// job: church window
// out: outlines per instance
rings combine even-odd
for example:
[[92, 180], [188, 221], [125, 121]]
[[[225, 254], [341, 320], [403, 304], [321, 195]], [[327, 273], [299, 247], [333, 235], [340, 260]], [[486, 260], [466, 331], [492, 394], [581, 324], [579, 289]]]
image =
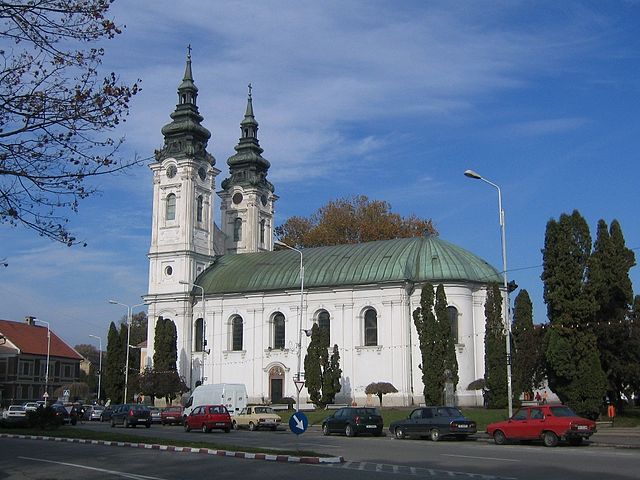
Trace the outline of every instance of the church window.
[[375, 346], [379, 343], [377, 342], [378, 338], [377, 313], [375, 310], [370, 308], [366, 310], [364, 317], [364, 346]]
[[195, 334], [194, 351], [199, 352], [205, 351], [204, 350], [205, 345], [204, 341], [204, 322], [202, 318], [198, 318], [195, 323]]
[[451, 331], [451, 337], [454, 343], [459, 343], [458, 334], [458, 310], [452, 306], [448, 306], [447, 309], [447, 314], [449, 318], [450, 325]]
[[232, 319], [232, 351], [243, 351], [243, 319], [238, 316]]
[[197, 215], [197, 222], [202, 222], [203, 220], [203, 199], [202, 195], [201, 195], [197, 197], [196, 213]]
[[285, 349], [285, 316], [279, 312], [274, 315], [273, 320], [273, 349]]
[[242, 237], [242, 219], [237, 217], [234, 221], [234, 235], [233, 237], [235, 242], [237, 242], [241, 241]]
[[330, 314], [325, 310], [323, 310], [318, 313], [317, 319], [319, 328], [323, 334], [327, 348], [330, 344]]
[[176, 208], [176, 198], [175, 194], [172, 193], [167, 196], [166, 201], [166, 220], [175, 220]]
[[263, 218], [260, 222], [260, 243], [263, 244], [264, 244], [265, 238], [265, 226], [266, 222]]
[[167, 276], [171, 276], [173, 272], [173, 268], [170, 266], [166, 266], [165, 269], [165, 273]]

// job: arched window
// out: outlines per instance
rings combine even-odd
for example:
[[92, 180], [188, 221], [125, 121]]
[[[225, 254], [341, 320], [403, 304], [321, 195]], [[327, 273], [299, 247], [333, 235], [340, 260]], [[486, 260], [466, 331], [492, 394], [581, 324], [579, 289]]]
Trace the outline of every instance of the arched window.
[[367, 309], [364, 315], [364, 346], [375, 346], [378, 344], [377, 340], [378, 336], [377, 321], [377, 312], [373, 309], [369, 308], [371, 309]]
[[202, 195], [201, 195], [197, 197], [196, 213], [197, 217], [197, 222], [202, 222], [203, 220], [203, 199]]
[[273, 349], [285, 349], [285, 316], [279, 312], [274, 315], [273, 320]]
[[447, 306], [447, 314], [449, 318], [451, 331], [451, 336], [454, 343], [459, 343], [458, 334], [458, 310], [452, 306]]
[[323, 310], [318, 313], [317, 319], [319, 328], [323, 334], [327, 348], [330, 344], [330, 314], [325, 310]]
[[238, 242], [241, 241], [242, 233], [242, 219], [237, 217], [234, 221], [234, 241]]
[[203, 352], [205, 347], [204, 340], [204, 322], [202, 318], [198, 318], [195, 323], [194, 347], [194, 351], [199, 352]]
[[265, 238], [265, 226], [266, 222], [263, 218], [260, 222], [260, 243], [263, 244], [264, 244]]
[[176, 198], [175, 194], [172, 193], [167, 196], [166, 201], [166, 220], [175, 220], [176, 206]]
[[243, 351], [243, 319], [237, 315], [232, 321], [232, 351]]

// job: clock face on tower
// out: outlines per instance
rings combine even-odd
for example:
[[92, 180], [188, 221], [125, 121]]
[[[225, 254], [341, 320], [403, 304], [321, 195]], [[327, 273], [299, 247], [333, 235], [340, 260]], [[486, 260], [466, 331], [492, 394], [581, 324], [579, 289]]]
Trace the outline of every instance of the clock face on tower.
[[243, 198], [243, 197], [242, 193], [238, 192], [234, 194], [232, 198], [233, 203], [237, 205], [238, 204], [242, 202]]
[[177, 169], [175, 165], [169, 165], [166, 170], [166, 174], [168, 178], [174, 178], [177, 172]]

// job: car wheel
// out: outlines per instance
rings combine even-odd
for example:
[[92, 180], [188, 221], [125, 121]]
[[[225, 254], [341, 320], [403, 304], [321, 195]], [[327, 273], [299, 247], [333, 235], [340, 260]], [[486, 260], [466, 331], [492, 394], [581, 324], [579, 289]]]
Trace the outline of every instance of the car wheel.
[[115, 423], [114, 419], [111, 419], [111, 427], [114, 428], [116, 426]]
[[186, 432], [190, 432], [191, 429], [188, 423], [185, 422], [184, 425], [184, 431]]
[[70, 425], [76, 425], [77, 421], [77, 419], [72, 419], [70, 423], [72, 424]]
[[161, 421], [161, 425], [164, 426], [167, 424], [163, 421]]
[[225, 428], [224, 431], [226, 433], [230, 433], [230, 428]]
[[570, 438], [568, 441], [571, 446], [578, 446], [582, 445], [583, 441], [583, 438], [581, 437], [577, 437], [575, 438]]
[[354, 437], [356, 432], [352, 426], [353, 425], [348, 424], [345, 428], [345, 435], [348, 437]]
[[396, 427], [396, 429], [394, 431], [395, 438], [400, 439], [404, 439], [405, 437], [405, 433], [402, 427]]
[[232, 426], [234, 430], [239, 430], [239, 426], [236, 421], [233, 421], [233, 422]]
[[441, 436], [439, 429], [435, 428], [430, 431], [430, 435], [429, 436], [431, 441], [436, 442], [440, 440]]
[[328, 425], [323, 423], [322, 428], [323, 435], [328, 436], [330, 435], [330, 431]]
[[493, 437], [495, 444], [499, 445], [503, 445], [505, 444], [507, 439], [506, 438], [505, 434], [500, 430], [496, 430], [493, 435]]
[[253, 422], [249, 422], [249, 423], [248, 427], [250, 431], [255, 431], [256, 429], [256, 427], [254, 423]]
[[146, 429], [147, 428], [150, 428], [151, 424], [151, 422], [149, 422], [145, 424]]
[[123, 422], [123, 427], [128, 429], [129, 425], [128, 419], [125, 418]]
[[203, 423], [202, 428], [202, 432], [205, 433], [209, 433], [210, 429], [206, 426], [207, 425]]
[[558, 441], [559, 441], [558, 437], [554, 432], [550, 431], [546, 431], [543, 435], [543, 441], [545, 446], [550, 447], [554, 447], [558, 445]]

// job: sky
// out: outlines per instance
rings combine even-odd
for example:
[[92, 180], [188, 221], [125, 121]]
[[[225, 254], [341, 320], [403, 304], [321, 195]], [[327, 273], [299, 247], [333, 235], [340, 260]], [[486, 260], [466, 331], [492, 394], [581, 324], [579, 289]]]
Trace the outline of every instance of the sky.
[[[547, 322], [540, 277], [546, 222], [577, 209], [586, 218], [594, 238], [598, 219], [620, 221], [627, 245], [640, 258], [640, 224], [638, 220], [640, 129], [640, 1], [379, 1], [373, 0], [283, 1], [117, 0], [110, 11], [118, 24], [126, 25], [123, 34], [105, 44], [104, 73], [114, 70], [125, 83], [142, 79], [142, 92], [133, 99], [129, 117], [118, 133], [127, 137], [122, 156], [150, 159], [126, 173], [98, 179], [101, 194], [80, 203], [79, 213], [70, 215], [70, 230], [88, 246], [66, 247], [24, 229], [0, 224], [0, 258], [9, 265], [0, 269], [0, 319], [22, 321], [28, 314], [49, 322], [53, 330], [71, 345], [98, 342], [88, 335], [99, 335], [105, 345], [109, 322], [122, 320], [128, 309], [107, 303], [110, 298], [127, 305], [139, 304], [148, 287], [148, 252], [150, 244], [152, 177], [148, 167], [154, 150], [163, 147], [162, 129], [177, 104], [177, 88], [184, 72], [187, 44], [192, 45], [193, 75], [199, 89], [198, 106], [212, 137], [208, 147], [221, 171], [216, 186], [229, 175], [226, 162], [238, 140], [250, 82], [263, 156], [271, 162], [268, 178], [276, 186], [276, 226], [295, 215], [307, 216], [331, 200], [360, 194], [389, 203], [393, 212], [432, 219], [441, 237], [474, 253], [502, 271], [497, 189], [462, 175], [469, 168], [501, 187], [505, 212], [508, 277], [531, 294], [536, 323]], [[640, 293], [640, 266], [630, 270], [635, 292]], [[218, 202], [213, 213], [219, 218]]]

